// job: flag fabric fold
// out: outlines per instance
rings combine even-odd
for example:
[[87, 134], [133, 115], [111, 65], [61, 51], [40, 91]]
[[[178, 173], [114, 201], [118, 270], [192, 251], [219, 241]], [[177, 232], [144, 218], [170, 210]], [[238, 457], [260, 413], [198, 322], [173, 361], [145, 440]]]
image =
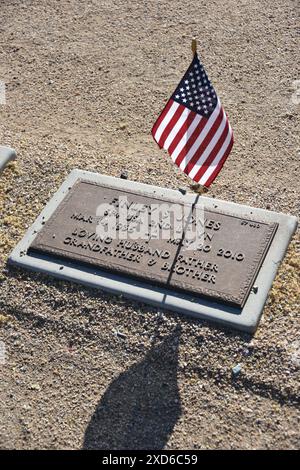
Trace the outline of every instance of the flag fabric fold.
[[167, 150], [173, 161], [178, 167], [194, 181], [204, 186], [209, 187], [216, 177], [221, 169], [231, 150], [233, 143], [233, 133], [226, 114], [196, 52], [191, 64], [171, 97], [152, 128], [152, 134], [159, 147]]

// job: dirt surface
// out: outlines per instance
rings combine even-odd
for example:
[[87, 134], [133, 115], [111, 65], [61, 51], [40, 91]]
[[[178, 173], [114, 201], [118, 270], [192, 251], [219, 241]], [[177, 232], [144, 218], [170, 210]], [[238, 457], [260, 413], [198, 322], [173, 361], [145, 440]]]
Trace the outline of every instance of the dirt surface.
[[[292, 244], [277, 277], [255, 338], [240, 334], [124, 299], [43, 276], [20, 271], [6, 265], [8, 255], [72, 168], [79, 168], [116, 176], [126, 169], [130, 179], [175, 188], [189, 185], [188, 179], [177, 170], [167, 155], [156, 146], [150, 134], [152, 125], [191, 60], [190, 41], [192, 34], [200, 39], [199, 53], [228, 114], [235, 134], [235, 145], [226, 165], [209, 192], [210, 196], [297, 215], [299, 195], [299, 109], [295, 88], [298, 79], [297, 2], [289, 0], [237, 0], [219, 1], [132, 1], [62, 0], [15, 1], [2, 0], [0, 14], [0, 79], [6, 83], [6, 105], [0, 105], [0, 144], [16, 147], [19, 160], [5, 170], [0, 179], [0, 338], [7, 351], [1, 365], [0, 416], [0, 448], [210, 449], [225, 448], [300, 448], [299, 412], [300, 339], [299, 326], [299, 260], [297, 238]], [[233, 379], [232, 367], [242, 363], [241, 373]]]

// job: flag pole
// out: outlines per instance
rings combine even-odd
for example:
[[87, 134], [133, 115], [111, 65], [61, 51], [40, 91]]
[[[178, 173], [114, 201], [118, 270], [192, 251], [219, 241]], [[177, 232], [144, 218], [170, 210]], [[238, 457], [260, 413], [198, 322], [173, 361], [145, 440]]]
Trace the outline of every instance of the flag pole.
[[194, 56], [197, 52], [197, 41], [195, 37], [193, 37], [191, 45], [191, 48]]
[[[192, 183], [191, 185], [190, 183], [190, 188], [196, 193], [199, 195], [201, 195], [207, 192], [209, 190], [204, 186], [203, 186], [197, 183]], [[193, 57], [197, 52], [197, 40], [194, 36], [192, 39], [191, 45], [191, 49], [193, 54]]]

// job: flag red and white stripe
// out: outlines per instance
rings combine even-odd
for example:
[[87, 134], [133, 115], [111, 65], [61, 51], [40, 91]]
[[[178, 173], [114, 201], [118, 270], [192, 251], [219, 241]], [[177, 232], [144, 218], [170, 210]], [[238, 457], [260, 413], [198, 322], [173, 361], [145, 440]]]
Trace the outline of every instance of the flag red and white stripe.
[[[192, 101], [188, 101], [186, 106], [181, 95], [187, 96], [191, 100], [186, 94], [190, 88], [187, 84], [192, 84], [188, 80], [184, 80], [195, 60], [195, 58], [186, 74], [154, 125], [152, 131], [152, 135], [160, 147], [167, 150], [173, 161], [178, 167], [194, 181], [204, 186], [209, 187], [221, 169], [231, 150], [233, 143], [233, 133], [225, 112], [212, 86], [207, 87], [205, 99], [201, 100], [204, 82], [196, 82], [197, 88], [193, 89]], [[209, 112], [206, 111], [207, 106], [201, 107], [201, 102], [210, 104]], [[197, 98], [200, 102], [198, 109], [202, 112], [197, 112]], [[214, 104], [209, 96], [216, 98]], [[201, 93], [197, 90], [200, 86]], [[195, 110], [190, 108], [194, 105]], [[204, 101], [208, 97], [209, 101]]]

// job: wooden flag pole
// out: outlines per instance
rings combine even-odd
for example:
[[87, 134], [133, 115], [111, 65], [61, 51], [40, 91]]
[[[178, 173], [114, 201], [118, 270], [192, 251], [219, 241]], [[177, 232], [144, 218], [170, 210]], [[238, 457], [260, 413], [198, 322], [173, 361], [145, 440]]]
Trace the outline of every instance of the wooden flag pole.
[[192, 39], [191, 48], [194, 56], [197, 52], [197, 41], [195, 37]]

